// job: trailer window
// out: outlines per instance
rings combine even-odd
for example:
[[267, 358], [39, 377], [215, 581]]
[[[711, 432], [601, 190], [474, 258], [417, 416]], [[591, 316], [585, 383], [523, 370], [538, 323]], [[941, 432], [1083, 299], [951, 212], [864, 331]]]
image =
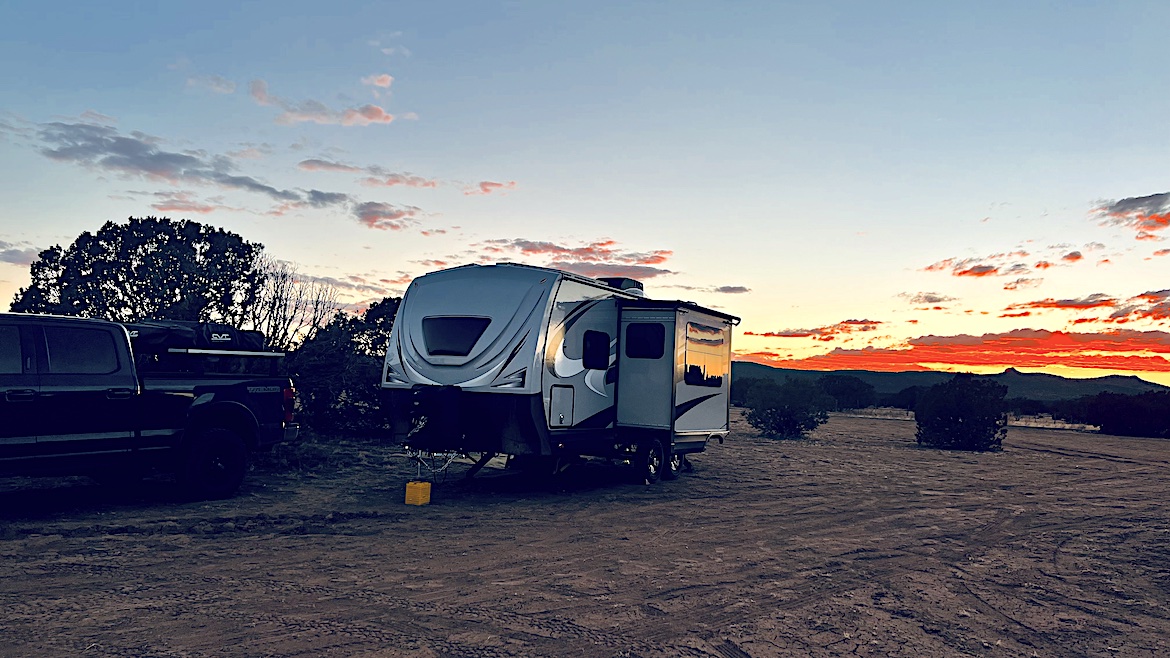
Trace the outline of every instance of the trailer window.
[[49, 372], [55, 374], [111, 374], [118, 370], [118, 351], [112, 334], [105, 330], [93, 328], [63, 327], [45, 326], [44, 331], [48, 360]]
[[663, 357], [665, 352], [665, 345], [666, 327], [663, 323], [637, 322], [627, 324], [625, 340], [625, 354], [627, 358], [650, 359], [659, 359]]
[[730, 358], [724, 328], [691, 322], [687, 322], [684, 381], [687, 385], [714, 387], [722, 387], [729, 365]]
[[437, 316], [423, 318], [422, 327], [428, 354], [434, 356], [467, 356], [491, 322], [491, 318], [474, 316]]

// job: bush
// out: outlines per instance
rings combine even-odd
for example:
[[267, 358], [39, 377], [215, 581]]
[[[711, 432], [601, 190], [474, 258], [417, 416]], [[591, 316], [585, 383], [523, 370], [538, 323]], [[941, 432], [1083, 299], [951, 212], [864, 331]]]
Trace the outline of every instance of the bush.
[[806, 385], [787, 379], [782, 385], [771, 381], [758, 381], [747, 391], [746, 404], [748, 408], [747, 421], [764, 435], [773, 438], [802, 438], [810, 431], [827, 421], [829, 409], [834, 407], [835, 401], [818, 387], [811, 385]]
[[915, 407], [916, 435], [918, 445], [947, 449], [982, 451], [1000, 451], [1006, 431], [1007, 416], [1004, 400], [1008, 386], [967, 374], [958, 374], [949, 381], [933, 386], [922, 392]]

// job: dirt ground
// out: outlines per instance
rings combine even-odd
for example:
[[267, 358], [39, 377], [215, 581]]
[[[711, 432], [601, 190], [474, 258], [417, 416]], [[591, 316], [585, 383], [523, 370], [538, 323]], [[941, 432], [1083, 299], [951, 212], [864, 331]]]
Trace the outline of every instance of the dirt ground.
[[403, 505], [405, 484], [415, 472], [395, 450], [358, 440], [334, 448], [309, 445], [260, 462], [234, 500], [182, 503], [162, 480], [128, 493], [115, 493], [82, 479], [0, 481], [0, 656], [671, 656], [1170, 656], [1170, 442], [1013, 427], [1000, 454], [949, 453], [915, 447], [913, 422], [837, 416], [804, 442], [766, 441], [739, 420], [729, 441], [693, 458], [694, 472], [651, 486], [627, 483], [617, 467], [596, 463], [572, 470], [552, 489], [506, 471], [489, 469], [470, 483], [455, 477], [435, 487], [429, 507]]

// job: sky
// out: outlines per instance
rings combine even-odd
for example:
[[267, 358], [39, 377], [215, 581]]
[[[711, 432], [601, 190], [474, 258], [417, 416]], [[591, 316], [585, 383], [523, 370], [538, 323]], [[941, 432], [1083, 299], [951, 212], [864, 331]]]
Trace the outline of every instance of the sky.
[[1128, 373], [1170, 386], [1170, 88], [1164, 82], [1170, 56], [1164, 45], [1170, 2], [984, 2], [354, 2], [0, 2], [0, 299], [9, 300], [25, 285], [38, 252], [114, 221], [150, 215], [198, 221], [236, 232], [313, 279], [332, 283], [353, 308], [404, 291], [412, 276], [467, 263], [515, 262], [640, 279], [653, 298], [689, 300], [743, 317], [733, 341], [737, 358], [789, 368], [1000, 372], [1007, 367], [1081, 377]]

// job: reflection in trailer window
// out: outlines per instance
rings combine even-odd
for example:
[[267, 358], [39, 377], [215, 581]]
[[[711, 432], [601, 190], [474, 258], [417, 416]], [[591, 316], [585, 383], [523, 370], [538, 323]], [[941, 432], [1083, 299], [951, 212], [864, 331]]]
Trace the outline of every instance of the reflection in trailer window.
[[688, 322], [686, 330], [685, 363], [684, 382], [689, 385], [713, 387], [721, 387], [728, 373], [729, 363], [729, 356], [724, 328], [692, 322]]

